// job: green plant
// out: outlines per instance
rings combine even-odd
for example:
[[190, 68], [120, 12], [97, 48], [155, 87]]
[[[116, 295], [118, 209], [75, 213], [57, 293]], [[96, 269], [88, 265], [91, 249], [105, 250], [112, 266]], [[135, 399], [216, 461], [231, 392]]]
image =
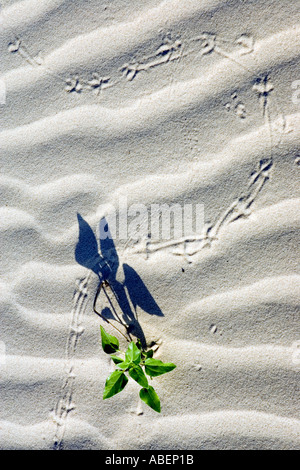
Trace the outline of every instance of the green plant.
[[120, 353], [119, 348], [119, 342], [117, 338], [108, 334], [102, 326], [100, 326], [101, 332], [102, 347], [105, 353], [110, 355], [117, 368], [115, 371], [110, 374], [106, 381], [103, 395], [103, 399], [107, 399], [122, 391], [128, 383], [128, 378], [125, 372], [142, 387], [139, 394], [141, 399], [149, 406], [157, 412], [161, 410], [159, 398], [153, 387], [149, 384], [147, 375], [151, 378], [167, 373], [171, 371], [177, 366], [172, 363], [164, 363], [161, 361], [153, 358], [153, 350], [144, 351], [140, 339], [136, 343], [131, 341], [128, 347], [124, 358], [115, 355], [115, 353]]

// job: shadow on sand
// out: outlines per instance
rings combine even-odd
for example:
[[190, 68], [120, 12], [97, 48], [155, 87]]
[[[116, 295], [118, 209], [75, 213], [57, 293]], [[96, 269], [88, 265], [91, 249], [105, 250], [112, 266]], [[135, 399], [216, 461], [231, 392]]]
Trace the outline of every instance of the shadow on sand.
[[[110, 235], [108, 224], [105, 218], [101, 219], [101, 224], [107, 237], [99, 240], [100, 252], [99, 251], [97, 240], [92, 229], [86, 221], [82, 218], [80, 214], [77, 214], [79, 229], [79, 239], [75, 249], [75, 259], [81, 265], [93, 271], [99, 278], [99, 284], [94, 304], [95, 306], [98, 295], [102, 288], [108, 301], [109, 307], [105, 307], [100, 313], [95, 310], [105, 321], [109, 322], [113, 320], [123, 325], [128, 338], [131, 339], [131, 334], [140, 339], [144, 348], [146, 348], [146, 339], [141, 326], [138, 320], [137, 309], [138, 307], [150, 315], [164, 316], [162, 312], [147, 288], [141, 278], [133, 268], [126, 264], [122, 265], [124, 276], [124, 282], [119, 282], [116, 278], [117, 272], [119, 268], [119, 259], [114, 242]], [[117, 310], [114, 305], [116, 301], [122, 313], [122, 318], [118, 315]]]

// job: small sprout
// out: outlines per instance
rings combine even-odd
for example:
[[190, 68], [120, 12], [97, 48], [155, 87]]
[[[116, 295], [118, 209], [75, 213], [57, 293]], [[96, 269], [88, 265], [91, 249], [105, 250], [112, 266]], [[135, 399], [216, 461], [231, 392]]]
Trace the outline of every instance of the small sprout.
[[133, 341], [129, 345], [127, 350], [125, 354], [125, 360], [130, 363], [132, 362], [136, 364], [139, 364], [141, 361], [141, 352]]
[[153, 350], [144, 351], [141, 341], [138, 339], [136, 343], [131, 341], [125, 353], [125, 360], [113, 354], [119, 350], [119, 342], [117, 338], [108, 334], [101, 325], [101, 333], [102, 347], [105, 353], [109, 354], [117, 369], [109, 375], [106, 381], [103, 395], [103, 399], [110, 398], [123, 390], [128, 382], [128, 378], [125, 373], [127, 372], [131, 378], [141, 386], [140, 397], [146, 404], [157, 412], [161, 410], [159, 398], [153, 387], [149, 385], [147, 375], [151, 378], [164, 374], [173, 370], [177, 366], [172, 363], [164, 363], [159, 360], [153, 359]]

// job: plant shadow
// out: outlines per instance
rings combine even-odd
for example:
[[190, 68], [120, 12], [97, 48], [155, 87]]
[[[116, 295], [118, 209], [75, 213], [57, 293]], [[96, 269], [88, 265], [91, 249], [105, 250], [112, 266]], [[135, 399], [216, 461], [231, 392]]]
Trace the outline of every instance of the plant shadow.
[[[164, 316], [161, 310], [142, 280], [138, 273], [130, 266], [124, 263], [122, 266], [124, 274], [124, 281], [120, 283], [117, 279], [117, 272], [120, 266], [118, 254], [113, 240], [110, 233], [106, 218], [101, 218], [99, 234], [105, 233], [106, 237], [99, 237], [100, 253], [99, 252], [97, 239], [92, 229], [79, 213], [77, 215], [79, 230], [79, 238], [75, 250], [75, 260], [81, 265], [93, 271], [99, 278], [98, 294], [102, 286], [110, 306], [103, 309], [100, 316], [106, 321], [114, 320], [120, 323], [124, 326], [129, 337], [133, 335], [141, 341], [143, 348], [147, 347], [145, 336], [138, 319], [137, 307], [141, 308], [145, 312], [151, 315]], [[122, 314], [122, 321], [120, 318], [114, 306], [115, 300]]]

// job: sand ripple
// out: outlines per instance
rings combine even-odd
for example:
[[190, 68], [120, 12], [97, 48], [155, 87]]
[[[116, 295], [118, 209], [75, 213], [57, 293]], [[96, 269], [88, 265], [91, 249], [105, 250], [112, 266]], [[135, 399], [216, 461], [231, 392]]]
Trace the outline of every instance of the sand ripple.
[[[116, 1], [110, 5], [98, 0], [27, 0], [3, 4], [1, 38], [1, 79], [6, 85], [7, 97], [0, 114], [1, 191], [0, 224], [1, 243], [0, 282], [1, 345], [5, 345], [6, 357], [0, 356], [1, 401], [0, 446], [5, 449], [299, 449], [299, 287], [299, 151], [300, 123], [299, 104], [292, 101], [292, 83], [299, 79], [296, 70], [299, 65], [300, 19], [296, 4], [287, 0], [277, 1], [172, 0]], [[99, 338], [99, 318], [91, 312], [98, 278], [74, 260], [78, 236], [77, 212], [95, 229], [101, 217], [109, 215], [123, 197], [131, 204], [204, 204], [206, 225], [196, 241], [178, 239], [171, 242], [116, 243], [119, 264], [118, 279], [134, 306], [147, 340], [160, 344], [156, 357], [177, 363], [176, 372], [156, 380], [163, 411], [159, 417], [139, 403], [135, 383], [118, 400], [102, 401], [102, 389], [113, 364], [102, 354]], [[126, 266], [137, 273], [135, 281], [151, 294], [164, 315], [149, 315], [145, 301], [132, 296], [126, 283]]]

